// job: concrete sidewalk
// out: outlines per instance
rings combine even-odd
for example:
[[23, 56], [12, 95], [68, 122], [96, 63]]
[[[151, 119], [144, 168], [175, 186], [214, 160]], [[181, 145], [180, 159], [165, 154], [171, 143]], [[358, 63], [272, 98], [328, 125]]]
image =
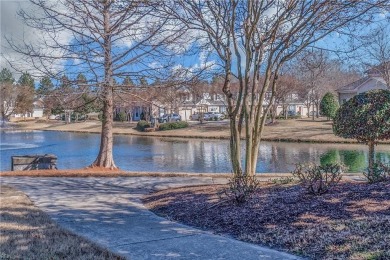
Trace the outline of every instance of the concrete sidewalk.
[[[180, 178], [176, 177], [170, 178], [131, 177], [123, 178], [39, 178], [17, 177], [2, 177], [0, 180], [1, 184], [11, 185], [25, 192], [35, 204], [48, 214], [63, 227], [70, 230], [130, 259], [286, 259], [299, 259], [298, 257], [266, 248], [242, 242], [226, 237], [216, 235], [173, 222], [157, 216], [145, 208], [142, 204], [140, 198], [151, 191], [181, 186], [213, 183], [215, 180], [208, 178]], [[216, 181], [224, 181], [222, 178]]]

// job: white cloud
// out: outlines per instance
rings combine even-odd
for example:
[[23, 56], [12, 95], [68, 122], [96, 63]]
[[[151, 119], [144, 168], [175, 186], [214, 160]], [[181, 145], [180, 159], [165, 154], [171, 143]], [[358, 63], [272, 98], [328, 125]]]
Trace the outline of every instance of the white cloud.
[[[20, 74], [8, 65], [7, 59], [18, 70], [27, 71], [36, 76], [41, 74], [33, 65], [32, 61], [24, 56], [14, 51], [8, 44], [7, 39], [12, 41], [17, 46], [21, 46], [25, 43], [30, 44], [35, 47], [39, 47], [47, 53], [55, 53], [60, 54], [59, 51], [51, 49], [42, 49], [43, 41], [47, 41], [49, 43], [53, 43], [53, 39], [46, 37], [42, 32], [27, 25], [24, 22], [18, 14], [18, 12], [22, 9], [31, 14], [39, 14], [40, 10], [28, 1], [24, 0], [2, 0], [0, 3], [1, 29], [0, 43], [1, 49], [1, 59], [0, 66], [10, 68], [14, 73], [16, 78]], [[69, 42], [72, 35], [69, 33], [61, 32], [56, 35], [56, 40], [63, 42]], [[62, 61], [57, 62], [47, 63], [45, 65], [52, 70], [62, 70]]]

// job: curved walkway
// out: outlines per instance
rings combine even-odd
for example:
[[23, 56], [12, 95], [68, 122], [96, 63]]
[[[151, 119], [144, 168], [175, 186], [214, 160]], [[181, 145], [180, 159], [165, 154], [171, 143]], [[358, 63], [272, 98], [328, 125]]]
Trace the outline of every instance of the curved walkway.
[[154, 177], [100, 178], [39, 178], [17, 177], [1, 177], [0, 183], [13, 186], [26, 193], [35, 204], [50, 215], [59, 225], [91, 240], [105, 247], [130, 259], [286, 259], [300, 259], [297, 257], [281, 252], [235, 240], [227, 237], [215, 235], [167, 220], [157, 216], [144, 207], [140, 199], [144, 194], [157, 190], [188, 185], [207, 184], [222, 180], [214, 180], [210, 178], [162, 178]]

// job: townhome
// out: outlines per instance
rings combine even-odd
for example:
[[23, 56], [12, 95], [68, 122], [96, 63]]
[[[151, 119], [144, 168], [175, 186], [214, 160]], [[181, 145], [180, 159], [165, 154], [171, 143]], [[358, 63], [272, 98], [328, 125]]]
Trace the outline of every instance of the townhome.
[[383, 71], [379, 68], [383, 66], [376, 66], [371, 69], [366, 71], [366, 76], [356, 81], [342, 87], [337, 90], [340, 105], [344, 103], [354, 96], [358, 94], [372, 90], [379, 89], [389, 89], [383, 76]]

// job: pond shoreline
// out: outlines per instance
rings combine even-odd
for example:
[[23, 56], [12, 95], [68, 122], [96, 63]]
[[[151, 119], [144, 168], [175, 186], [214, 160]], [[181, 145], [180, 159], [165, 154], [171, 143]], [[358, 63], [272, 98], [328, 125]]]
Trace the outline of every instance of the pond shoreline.
[[[113, 170], [102, 168], [90, 168], [77, 169], [46, 170], [15, 171], [0, 171], [0, 177], [39, 177], [72, 178], [86, 178], [90, 177], [99, 178], [112, 178], [145, 177], [170, 178], [172, 177], [183, 178], [207, 178], [212, 180], [217, 179], [225, 179], [227, 183], [232, 174], [230, 173], [203, 173], [181, 172], [150, 172], [146, 171], [144, 172], [124, 171], [120, 169]], [[262, 183], [272, 183], [272, 180], [276, 180], [286, 178], [291, 178], [293, 177], [292, 173], [256, 173], [256, 179]], [[343, 180], [365, 181], [365, 176], [361, 173], [356, 172], [352, 173], [343, 173]]]
[[[261, 141], [300, 143], [323, 143], [346, 144], [362, 144], [353, 139], [347, 139], [338, 137], [333, 134], [331, 122], [324, 120], [313, 121], [302, 119], [296, 120], [285, 120], [266, 127]], [[229, 122], [225, 120], [217, 122], [206, 122], [202, 124], [195, 122], [191, 122], [188, 128], [165, 131], [147, 132], [140, 132], [135, 129], [136, 123], [124, 122], [125, 123], [114, 122], [113, 135], [127, 135], [147, 137], [172, 138], [224, 140], [229, 140]], [[87, 121], [68, 124], [58, 121], [22, 121], [11, 123], [12, 126], [18, 129], [80, 133], [86, 133], [99, 134], [101, 131], [101, 123], [98, 121]], [[390, 140], [388, 141], [380, 141], [379, 144], [385, 144], [390, 145]], [[246, 139], [243, 135], [240, 139]]]

